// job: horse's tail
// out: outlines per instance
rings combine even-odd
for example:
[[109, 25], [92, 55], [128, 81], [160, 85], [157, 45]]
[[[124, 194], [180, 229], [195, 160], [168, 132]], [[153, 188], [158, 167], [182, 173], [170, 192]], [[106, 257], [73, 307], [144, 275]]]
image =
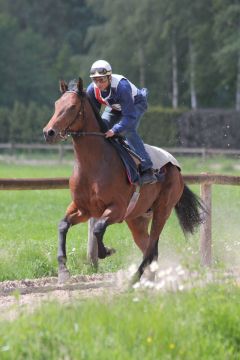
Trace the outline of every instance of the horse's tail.
[[180, 225], [184, 233], [194, 233], [195, 229], [204, 221], [204, 215], [206, 214], [206, 210], [203, 203], [199, 197], [195, 194], [184, 184], [184, 188], [183, 193], [179, 201], [175, 207], [176, 212]]

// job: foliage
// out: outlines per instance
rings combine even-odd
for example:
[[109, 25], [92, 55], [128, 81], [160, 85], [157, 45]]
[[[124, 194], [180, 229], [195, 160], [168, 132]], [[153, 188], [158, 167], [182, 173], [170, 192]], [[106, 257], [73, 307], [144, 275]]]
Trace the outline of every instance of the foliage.
[[[82, 75], [86, 88], [89, 82], [88, 74], [91, 63], [98, 58], [106, 58], [112, 64], [114, 72], [123, 74], [139, 87], [146, 86], [149, 90], [149, 103], [156, 106], [172, 107], [173, 88], [178, 91], [178, 111], [191, 107], [193, 90], [195, 92], [199, 108], [239, 108], [240, 90], [240, 59], [239, 22], [240, 6], [236, 0], [184, 0], [180, 2], [176, 0], [129, 0], [98, 0], [97, 5], [95, 0], [44, 1], [20, 0], [12, 1], [0, 0], [0, 32], [1, 42], [0, 65], [1, 90], [0, 97], [0, 123], [3, 127], [0, 137], [0, 141], [26, 142], [39, 140], [42, 127], [52, 110], [52, 105], [58, 96], [58, 80], [63, 77], [66, 81]], [[147, 142], [165, 144], [169, 146], [179, 144], [178, 131], [175, 127], [175, 114], [170, 118], [167, 108], [157, 113], [154, 109], [145, 115], [145, 125], [143, 121], [140, 130]], [[176, 64], [173, 66], [173, 47], [176, 52]], [[177, 76], [173, 86], [173, 73], [175, 69]], [[155, 117], [159, 119], [157, 123], [149, 119]], [[218, 123], [224, 115], [219, 115]], [[239, 144], [239, 134], [235, 139]]]
[[0, 124], [1, 128], [0, 141], [3, 143], [11, 142], [26, 143], [40, 142], [43, 140], [42, 129], [43, 127], [49, 119], [51, 113], [48, 107], [44, 106], [40, 106], [36, 103], [32, 101], [27, 105], [17, 101], [14, 104], [12, 109], [6, 108], [0, 108]]
[[1, 130], [0, 135], [0, 142], [3, 143], [9, 141], [10, 137], [10, 110], [6, 107], [0, 107], [0, 126]]
[[[139, 132], [145, 142], [149, 144], [164, 147], [174, 147], [178, 146], [189, 147], [199, 147], [233, 149], [238, 149], [240, 135], [238, 123], [239, 121], [239, 113], [235, 111], [219, 109], [188, 111], [181, 109], [163, 108], [159, 106], [150, 106], [140, 123]], [[19, 102], [15, 102], [12, 109], [4, 108], [0, 108], [0, 125], [2, 130], [0, 136], [0, 142], [24, 143], [43, 142], [42, 129], [49, 119], [51, 114], [50, 109], [46, 106], [38, 106], [36, 102], [31, 102], [26, 106]]]
[[239, 149], [239, 140], [240, 136], [239, 123], [239, 112], [233, 110], [213, 109], [206, 109], [204, 110], [196, 110], [183, 113], [178, 119], [178, 131], [180, 143], [183, 147], [199, 147], [212, 148], [235, 149]]
[[11, 106], [17, 101], [25, 105], [32, 101], [36, 102], [40, 105], [49, 105], [57, 95], [57, 83], [60, 77], [66, 76], [75, 77], [79, 70], [80, 64], [74, 61], [75, 56], [84, 55], [88, 48], [84, 45], [84, 40], [87, 29], [95, 20], [91, 13], [91, 9], [87, 6], [85, 0], [71, 0], [67, 2], [63, 0], [56, 2], [43, 0], [42, 2], [27, 0], [17, 0], [13, 3], [6, 0], [0, 0], [0, 34], [2, 39], [0, 61], [0, 72], [2, 84], [3, 85], [0, 97], [0, 106], [4, 105]]
[[169, 147], [179, 145], [177, 120], [181, 114], [182, 114], [183, 110], [176, 110], [158, 107], [155, 106], [150, 108], [144, 115], [139, 128], [139, 133], [142, 137], [145, 143], [157, 146], [164, 147]]
[[214, 22], [213, 33], [216, 40], [216, 51], [214, 55], [216, 61], [222, 74], [225, 74], [222, 78], [222, 83], [226, 85], [234, 79], [234, 74], [236, 74], [237, 61], [240, 49], [240, 6], [239, 2], [232, 0], [220, 1], [222, 0], [214, 0], [213, 2], [214, 10], [216, 14], [214, 18]]
[[190, 60], [189, 45], [191, 41], [195, 55], [196, 91], [199, 98], [199, 106], [222, 106], [229, 107], [234, 105], [237, 74], [237, 64], [239, 52], [239, 5], [236, 1], [228, 0], [179, 1], [151, 0], [147, 2], [143, 0], [115, 0], [99, 0], [97, 5], [95, 0], [74, 0], [53, 2], [48, 0], [41, 1], [21, 0], [12, 1], [0, 0], [0, 34], [1, 38], [0, 75], [2, 82], [2, 90], [0, 96], [0, 106], [11, 106], [17, 101], [26, 104], [33, 101], [41, 105], [49, 105], [57, 95], [56, 83], [60, 77], [73, 78], [80, 73], [87, 83], [90, 64], [97, 58], [106, 57], [112, 64], [115, 72], [125, 74], [132, 81], [141, 86], [147, 86], [150, 90], [151, 96], [150, 101], [154, 104], [171, 106], [172, 80], [172, 44], [174, 40], [177, 45], [179, 101], [180, 106], [190, 106]]
[[227, 149], [239, 149], [239, 140], [240, 136], [239, 123], [239, 112], [233, 110], [213, 109], [187, 111], [183, 109], [176, 110], [158, 107], [150, 107], [148, 111], [144, 116], [139, 127], [139, 132], [145, 142], [149, 144], [164, 147], [195, 147]]

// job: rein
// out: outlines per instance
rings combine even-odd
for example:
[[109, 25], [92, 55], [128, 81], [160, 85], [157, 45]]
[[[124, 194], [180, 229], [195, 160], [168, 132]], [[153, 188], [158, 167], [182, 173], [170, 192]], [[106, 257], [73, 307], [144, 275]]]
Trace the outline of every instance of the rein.
[[[89, 132], [75, 131], [71, 131], [66, 129], [64, 132], [64, 135], [61, 134], [61, 138], [65, 141], [68, 136], [79, 136], [77, 137], [84, 136], [98, 136], [105, 137], [105, 134], [101, 132]], [[83, 100], [81, 103], [81, 107], [79, 112], [75, 118], [72, 122], [68, 127], [68, 128], [78, 119], [78, 115], [79, 115], [83, 114], [83, 119], [84, 121], [84, 109]], [[81, 95], [79, 91], [71, 90], [65, 91], [69, 93], [74, 93], [80, 97]]]
[[101, 136], [105, 137], [105, 134], [104, 134], [100, 132], [84, 132], [78, 131], [80, 132], [74, 131], [66, 131], [66, 135], [69, 136], [86, 136], [90, 135], [97, 136]]

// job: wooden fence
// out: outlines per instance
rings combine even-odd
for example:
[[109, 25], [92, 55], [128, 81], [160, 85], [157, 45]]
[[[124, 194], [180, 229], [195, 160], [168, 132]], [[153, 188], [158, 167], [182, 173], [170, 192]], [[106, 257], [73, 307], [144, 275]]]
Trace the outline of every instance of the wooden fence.
[[[203, 173], [205, 174], [191, 175], [184, 175], [184, 181], [189, 184], [200, 184], [200, 195], [205, 204], [208, 214], [205, 221], [201, 226], [200, 231], [200, 256], [202, 265], [207, 266], [211, 266], [212, 260], [212, 225], [211, 227], [212, 219], [212, 194], [211, 196], [212, 185], [240, 185], [240, 176], [231, 176]], [[69, 178], [31, 178], [19, 179], [0, 178], [0, 190], [38, 190], [61, 189], [68, 189]], [[96, 265], [97, 261], [97, 244], [91, 231], [91, 221], [89, 221], [88, 246], [88, 256], [91, 262]]]
[[[71, 142], [68, 143], [50, 144], [40, 143], [23, 144], [17, 143], [0, 143], [0, 150], [8, 150], [11, 154], [15, 154], [17, 150], [22, 150], [30, 152], [35, 151], [58, 151], [58, 158], [61, 163], [67, 151], [71, 151], [73, 148]], [[182, 147], [174, 148], [176, 147], [166, 148], [164, 146], [164, 149], [172, 154], [185, 155], [196, 155], [201, 156], [204, 158], [210, 155], [217, 155], [236, 156], [240, 156], [240, 149], [223, 149], [191, 148], [186, 148]]]

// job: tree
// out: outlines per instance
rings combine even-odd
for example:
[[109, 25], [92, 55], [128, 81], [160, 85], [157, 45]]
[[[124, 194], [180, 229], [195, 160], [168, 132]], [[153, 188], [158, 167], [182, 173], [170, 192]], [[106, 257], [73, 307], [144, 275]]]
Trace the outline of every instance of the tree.
[[221, 73], [222, 77], [222, 84], [225, 88], [225, 90], [229, 92], [231, 97], [235, 93], [235, 106], [236, 110], [240, 111], [240, 4], [238, 0], [213, 0], [214, 8], [216, 14], [214, 21], [214, 31], [217, 48], [215, 52], [214, 57]]
[[[165, 57], [161, 58], [162, 52], [162, 46], [159, 46], [161, 40], [158, 30], [160, 18], [158, 7], [158, 0], [150, 0], [147, 2], [143, 0], [122, 1], [100, 0], [97, 11], [102, 20], [94, 27], [90, 27], [88, 33], [87, 40], [91, 45], [89, 53], [89, 59], [90, 63], [98, 58], [102, 57], [108, 60], [112, 65], [115, 72], [122, 73], [139, 86], [151, 88], [150, 95], [151, 102], [160, 101], [161, 95], [166, 93], [165, 82], [168, 86], [168, 81], [165, 80], [167, 72], [162, 69], [165, 65]], [[94, 0], [87, 1], [96, 11], [95, 2]], [[153, 36], [154, 31], [156, 35], [155, 39]]]
[[37, 103], [40, 107], [44, 104], [50, 105], [58, 95], [58, 81], [60, 77], [69, 80], [81, 74], [87, 86], [89, 79], [89, 67], [96, 59], [104, 58], [112, 64], [113, 70], [126, 76], [139, 87], [146, 86], [149, 90], [149, 103], [173, 107], [190, 106], [191, 108], [216, 106], [229, 107], [235, 104], [236, 109], [240, 109], [240, 71], [239, 0], [203, 0], [199, 1], [185, 0], [148, 0], [97, 0], [60, 0], [56, 2], [52, 0], [18, 0], [12, 1], [0, 0], [0, 33], [1, 39], [0, 72], [1, 83], [0, 106], [12, 107], [15, 100], [27, 105], [31, 102]]
[[42, 0], [41, 2], [34, 0], [16, 0], [14, 1], [0, 0], [0, 9], [2, 20], [0, 18], [0, 34], [4, 43], [2, 48], [7, 51], [1, 52], [0, 59], [1, 70], [3, 69], [5, 84], [7, 92], [0, 95], [0, 105], [12, 106], [14, 101], [19, 101], [26, 104], [34, 100], [40, 104], [51, 104], [57, 95], [57, 83], [60, 76], [77, 77], [79, 70], [79, 55], [83, 55], [87, 50], [85, 39], [87, 28], [95, 19], [87, 5], [85, 0], [60, 0], [56, 2], [52, 0]]
[[8, 108], [4, 107], [0, 107], [0, 130], [1, 128], [0, 137], [0, 143], [4, 143], [9, 141], [9, 136], [10, 130], [9, 121], [10, 111]]
[[14, 65], [12, 61], [15, 55], [15, 46], [16, 42], [15, 35], [18, 31], [18, 27], [16, 22], [14, 18], [0, 14], [0, 35], [1, 41], [0, 64], [0, 74], [1, 84], [0, 101], [0, 105], [5, 106], [9, 106], [12, 102], [16, 94], [15, 88], [12, 82], [12, 75], [14, 71]]

